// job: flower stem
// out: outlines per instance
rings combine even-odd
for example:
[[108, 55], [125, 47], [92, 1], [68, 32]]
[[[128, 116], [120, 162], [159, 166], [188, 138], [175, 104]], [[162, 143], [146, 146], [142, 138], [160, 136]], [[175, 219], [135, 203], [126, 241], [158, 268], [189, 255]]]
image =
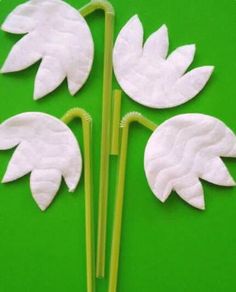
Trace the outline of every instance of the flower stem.
[[103, 94], [102, 117], [101, 147], [100, 164], [100, 172], [99, 195], [99, 203], [98, 226], [97, 253], [97, 259], [96, 274], [98, 278], [103, 278], [105, 273], [105, 261], [106, 239], [107, 213], [108, 187], [109, 169], [110, 135], [111, 113], [112, 84], [112, 55], [113, 43], [114, 21], [115, 12], [112, 6], [107, 0], [94, 0], [89, 3], [80, 9], [80, 13], [85, 16], [99, 9], [104, 10], [105, 14], [105, 28], [104, 51], [104, 62], [103, 85]]
[[133, 112], [124, 116], [121, 123], [121, 144], [119, 161], [118, 172], [118, 180], [117, 185], [115, 206], [114, 217], [113, 234], [112, 241], [111, 260], [110, 264], [109, 287], [108, 292], [116, 292], [117, 287], [118, 271], [119, 262], [120, 246], [121, 236], [122, 218], [123, 208], [124, 194], [125, 180], [126, 170], [127, 154], [128, 142], [129, 130], [130, 124], [136, 122], [144, 126], [152, 131], [156, 129], [157, 125], [152, 122], [141, 115], [140, 113]]
[[119, 138], [120, 124], [120, 120], [121, 102], [121, 90], [114, 90], [113, 95], [113, 112], [112, 131], [111, 150], [110, 154], [113, 155], [118, 155], [119, 153]]
[[91, 156], [91, 145], [92, 141], [91, 136], [91, 128], [92, 120], [89, 114], [84, 110], [80, 108], [75, 108], [70, 110], [63, 116], [62, 120], [67, 124], [68, 124], [73, 120], [77, 118], [81, 119], [82, 123], [83, 131], [84, 155], [84, 169], [85, 191], [85, 218], [86, 240], [86, 255], [87, 277], [87, 292], [95, 292], [95, 268], [94, 245], [94, 235], [93, 212], [93, 208], [92, 185], [92, 180], [91, 163], [92, 165]]

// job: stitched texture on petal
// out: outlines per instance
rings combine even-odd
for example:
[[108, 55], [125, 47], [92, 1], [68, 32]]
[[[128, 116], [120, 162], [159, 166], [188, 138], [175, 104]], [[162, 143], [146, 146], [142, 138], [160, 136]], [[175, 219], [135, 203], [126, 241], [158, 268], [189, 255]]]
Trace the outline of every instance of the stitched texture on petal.
[[212, 74], [214, 66], [206, 66], [197, 68], [185, 73], [193, 60], [195, 52], [195, 45], [188, 45], [182, 46], [176, 49], [167, 57], [169, 44], [167, 27], [164, 25], [150, 36], [143, 45], [143, 27], [137, 15], [134, 15], [121, 30], [116, 40], [113, 52], [113, 64], [114, 70], [118, 83], [126, 94], [135, 101], [145, 106], [153, 108], [168, 108], [180, 105], [188, 101], [197, 95], [204, 87]]
[[193, 206], [203, 210], [205, 206], [202, 186], [199, 178], [221, 186], [234, 186], [235, 183], [220, 157], [236, 157], [236, 136], [223, 122], [213, 117], [201, 114], [184, 114], [173, 117], [162, 124], [154, 131], [146, 146], [144, 160], [145, 173], [150, 187], [157, 198], [164, 202], [168, 197], [173, 189], [180, 195], [180, 197]]

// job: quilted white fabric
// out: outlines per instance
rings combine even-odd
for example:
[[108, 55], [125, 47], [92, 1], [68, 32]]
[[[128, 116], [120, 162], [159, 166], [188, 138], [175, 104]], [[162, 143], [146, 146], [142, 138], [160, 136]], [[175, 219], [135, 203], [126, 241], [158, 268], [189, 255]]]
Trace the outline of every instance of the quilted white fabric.
[[143, 47], [143, 27], [137, 15], [134, 15], [122, 29], [119, 34], [115, 43], [113, 54], [113, 59], [114, 71], [118, 82], [125, 93], [135, 101], [145, 106], [155, 108], [167, 108], [176, 106], [184, 103], [191, 99], [200, 92], [207, 82], [213, 70], [214, 66], [205, 66], [194, 69], [184, 74], [192, 62], [195, 54], [195, 45], [187, 45], [180, 47], [175, 50], [167, 57], [169, 43], [167, 27], [164, 25], [149, 37]]
[[185, 114], [173, 117], [162, 124], [154, 131], [147, 144], [145, 151], [144, 163], [146, 176], [150, 187], [157, 198], [163, 202], [167, 199], [172, 190], [176, 191], [180, 197], [194, 207], [201, 209], [205, 208], [203, 190], [199, 178], [218, 185], [225, 186], [234, 186], [235, 183], [220, 157], [236, 157], [236, 136], [223, 122], [213, 117], [201, 114]]
[[63, 176], [70, 192], [74, 191], [80, 179], [82, 166], [82, 162], [80, 149], [78, 143], [69, 127], [65, 125], [62, 121], [47, 114], [35, 112], [30, 112], [17, 115], [0, 124], [0, 149], [3, 150], [17, 147], [10, 161], [3, 179], [4, 183], [15, 180], [31, 172], [30, 181], [30, 187], [35, 201], [42, 210], [46, 209], [52, 201], [56, 194], [61, 184], [61, 177]]
[[69, 91], [73, 95], [81, 88], [87, 79], [91, 70], [94, 52], [94, 47], [91, 33], [87, 24], [78, 11], [66, 3], [60, 0], [32, 0], [18, 6], [7, 18], [2, 26], [2, 30], [16, 34], [26, 34], [12, 49], [1, 70], [2, 73], [18, 71], [25, 69], [41, 59], [42, 59], [36, 78], [35, 83], [34, 98], [39, 99], [56, 89], [63, 81], [67, 77]]

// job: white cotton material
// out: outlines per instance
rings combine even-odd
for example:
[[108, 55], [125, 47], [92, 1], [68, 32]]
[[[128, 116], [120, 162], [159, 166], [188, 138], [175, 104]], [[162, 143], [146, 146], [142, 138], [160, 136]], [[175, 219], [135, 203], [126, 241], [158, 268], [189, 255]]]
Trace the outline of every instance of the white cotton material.
[[223, 122], [211, 116], [200, 114], [184, 114], [173, 117], [162, 124], [154, 131], [146, 146], [144, 160], [144, 166], [147, 179], [150, 187], [154, 194], [161, 202], [165, 202], [173, 189], [180, 197], [194, 207], [201, 209], [205, 208], [203, 188], [199, 178], [220, 186], [234, 186], [235, 182], [229, 173], [226, 167], [220, 157], [236, 157], [236, 136]]
[[1, 70], [2, 73], [6, 73], [18, 71], [25, 69], [41, 59], [42, 59], [35, 81], [34, 99], [39, 99], [53, 91], [67, 78], [68, 86], [71, 95], [76, 94], [86, 81], [91, 70], [94, 54], [94, 46], [92, 36], [89, 27], [84, 19], [77, 10], [68, 4], [60, 0], [32, 0], [18, 6], [8, 16], [2, 26], [2, 30], [10, 33], [19, 34], [26, 34], [23, 38], [14, 45]]
[[113, 65], [115, 74], [118, 82], [125, 93], [135, 101], [145, 106], [153, 108], [168, 108], [177, 106], [186, 102], [193, 98], [203, 89], [210, 77], [214, 68], [213, 66], [205, 66], [197, 68], [185, 73], [193, 60], [195, 52], [195, 45], [186, 45], [178, 48], [167, 57], [169, 44], [167, 27], [164, 25], [150, 36], [143, 46], [143, 27], [137, 15], [134, 15], [121, 30], [116, 40], [113, 52]]
[[2, 182], [5, 183], [15, 180], [31, 172], [30, 181], [30, 186], [33, 197], [41, 210], [45, 210], [50, 204], [54, 198], [61, 184], [61, 177], [63, 177], [68, 187], [70, 192], [74, 191], [80, 179], [82, 167], [82, 161], [80, 149], [77, 141], [69, 127], [60, 120], [47, 114], [36, 112], [30, 112], [17, 115], [0, 124], [0, 150], [10, 149], [17, 146], [8, 166]]

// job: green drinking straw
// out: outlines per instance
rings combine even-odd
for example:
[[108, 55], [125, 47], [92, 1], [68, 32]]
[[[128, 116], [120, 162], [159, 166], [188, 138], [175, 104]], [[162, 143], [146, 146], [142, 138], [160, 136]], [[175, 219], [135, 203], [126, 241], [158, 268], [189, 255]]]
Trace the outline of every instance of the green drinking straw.
[[118, 155], [119, 153], [119, 141], [120, 122], [121, 100], [121, 94], [122, 94], [121, 90], [114, 90], [113, 93], [113, 111], [112, 130], [111, 151], [110, 154], [113, 155]]
[[112, 239], [111, 260], [110, 264], [109, 287], [108, 292], [116, 292], [117, 286], [118, 271], [119, 261], [120, 247], [121, 235], [122, 219], [123, 207], [124, 193], [126, 170], [127, 153], [128, 143], [128, 139], [130, 124], [136, 122], [153, 131], [156, 129], [157, 125], [143, 116], [139, 113], [135, 112], [131, 112], [124, 116], [121, 122], [121, 142], [119, 162], [118, 171], [118, 180], [117, 185], [115, 207], [114, 216], [113, 235]]
[[84, 110], [80, 108], [75, 108], [70, 110], [63, 116], [62, 121], [67, 124], [74, 120], [78, 118], [82, 121], [83, 134], [84, 154], [84, 171], [85, 193], [85, 218], [86, 240], [86, 257], [87, 279], [87, 292], [95, 292], [95, 268], [94, 245], [94, 237], [93, 214], [93, 205], [92, 188], [91, 155], [91, 145], [92, 141], [91, 136], [91, 130], [92, 120], [89, 114]]
[[114, 20], [115, 13], [111, 4], [105, 0], [94, 0], [89, 3], [80, 9], [81, 16], [86, 16], [97, 10], [103, 10], [105, 14], [105, 28], [104, 51], [104, 62], [103, 85], [103, 94], [102, 117], [101, 149], [100, 162], [100, 173], [99, 196], [98, 230], [97, 249], [97, 259], [96, 274], [98, 278], [103, 278], [105, 273], [105, 260], [106, 238], [107, 212], [108, 188], [109, 166], [110, 138], [111, 109], [112, 85], [112, 58], [113, 42]]

